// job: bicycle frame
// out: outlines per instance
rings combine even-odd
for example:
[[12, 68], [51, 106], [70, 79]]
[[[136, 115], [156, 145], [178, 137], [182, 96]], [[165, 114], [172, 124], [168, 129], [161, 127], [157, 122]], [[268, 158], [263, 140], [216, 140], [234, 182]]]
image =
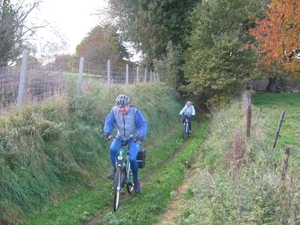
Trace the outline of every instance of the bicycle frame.
[[188, 133], [188, 121], [187, 116], [184, 121], [184, 132]]
[[188, 119], [187, 116], [184, 116], [184, 121], [182, 131], [182, 135], [183, 139], [185, 139], [190, 136], [188, 123]]
[[123, 173], [125, 170], [125, 180], [124, 178], [125, 183], [123, 184], [131, 184], [130, 177], [132, 176], [131, 171], [130, 163], [128, 159], [128, 151], [125, 150], [121, 147], [119, 150], [118, 156], [116, 162], [116, 168], [120, 168]]
[[120, 193], [124, 187], [125, 183], [127, 187], [127, 192], [132, 195], [134, 188], [133, 177], [129, 160], [128, 158], [129, 150], [124, 150], [123, 146], [121, 146], [121, 147], [118, 151], [118, 155], [116, 161], [116, 171], [114, 177], [114, 183], [113, 187], [114, 191], [114, 211], [117, 211], [119, 207], [120, 199]]

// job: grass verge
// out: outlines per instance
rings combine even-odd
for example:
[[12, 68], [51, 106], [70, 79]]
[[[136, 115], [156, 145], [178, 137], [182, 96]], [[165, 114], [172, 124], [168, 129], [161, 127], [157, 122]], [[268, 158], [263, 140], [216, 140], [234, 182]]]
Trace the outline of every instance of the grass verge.
[[[207, 125], [207, 120], [202, 119], [200, 127], [187, 142], [183, 143], [180, 131], [180, 122], [176, 128], [166, 134], [162, 139], [158, 139], [152, 146], [147, 148], [147, 154], [146, 167], [140, 170], [140, 177], [142, 184], [142, 194], [129, 196], [126, 192], [122, 195], [120, 209], [115, 213], [113, 213], [113, 201], [112, 182], [106, 179], [100, 178], [98, 183], [93, 187], [87, 188], [66, 201], [54, 207], [45, 213], [30, 221], [27, 225], [40, 224], [62, 224], [66, 225], [83, 224], [95, 225], [102, 224], [152, 224], [160, 221], [160, 214], [164, 213], [168, 208], [169, 203], [173, 200], [177, 192], [178, 186], [182, 184], [185, 180], [187, 172], [192, 168], [186, 168], [186, 162], [193, 164], [199, 153], [201, 142], [203, 142], [205, 137]], [[195, 121], [194, 127], [199, 123]]]

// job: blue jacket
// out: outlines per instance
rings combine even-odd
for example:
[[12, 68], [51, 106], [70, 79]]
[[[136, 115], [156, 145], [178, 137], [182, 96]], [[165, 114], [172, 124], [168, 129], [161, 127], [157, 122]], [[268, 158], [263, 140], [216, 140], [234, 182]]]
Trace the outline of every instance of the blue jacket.
[[133, 135], [133, 137], [139, 136], [143, 138], [146, 136], [147, 132], [148, 126], [147, 122], [142, 113], [138, 108], [134, 106], [130, 106], [130, 108], [126, 114], [123, 115], [117, 111], [117, 106], [116, 106], [111, 109], [105, 120], [104, 128], [104, 132], [110, 134], [113, 130], [115, 126], [116, 125], [118, 132], [119, 135], [126, 140], [126, 139], [130, 138], [130, 135]]

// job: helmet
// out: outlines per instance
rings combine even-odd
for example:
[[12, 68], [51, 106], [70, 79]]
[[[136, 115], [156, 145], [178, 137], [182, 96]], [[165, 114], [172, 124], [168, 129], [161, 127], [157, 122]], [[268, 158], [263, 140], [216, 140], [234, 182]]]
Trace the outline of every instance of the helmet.
[[186, 104], [187, 106], [191, 106], [192, 104], [189, 100]]
[[119, 95], [116, 99], [116, 105], [119, 107], [123, 107], [127, 106], [130, 102], [130, 97], [129, 97], [125, 95]]

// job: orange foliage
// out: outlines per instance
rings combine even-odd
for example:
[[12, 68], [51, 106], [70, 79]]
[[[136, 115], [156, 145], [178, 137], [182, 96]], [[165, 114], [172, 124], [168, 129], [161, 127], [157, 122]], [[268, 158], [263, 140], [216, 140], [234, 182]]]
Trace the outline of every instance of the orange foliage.
[[295, 59], [295, 55], [300, 54], [300, 15], [299, 11], [300, 7], [300, 0], [271, 0], [271, 2], [268, 6], [269, 9], [264, 19], [260, 21], [257, 18], [256, 21], [258, 26], [254, 29], [250, 29], [250, 34], [255, 37], [258, 42], [258, 51], [261, 56], [263, 56], [263, 63], [268, 66], [274, 62], [278, 63], [284, 66], [285, 69], [290, 70], [294, 70], [299, 62], [299, 59]]

